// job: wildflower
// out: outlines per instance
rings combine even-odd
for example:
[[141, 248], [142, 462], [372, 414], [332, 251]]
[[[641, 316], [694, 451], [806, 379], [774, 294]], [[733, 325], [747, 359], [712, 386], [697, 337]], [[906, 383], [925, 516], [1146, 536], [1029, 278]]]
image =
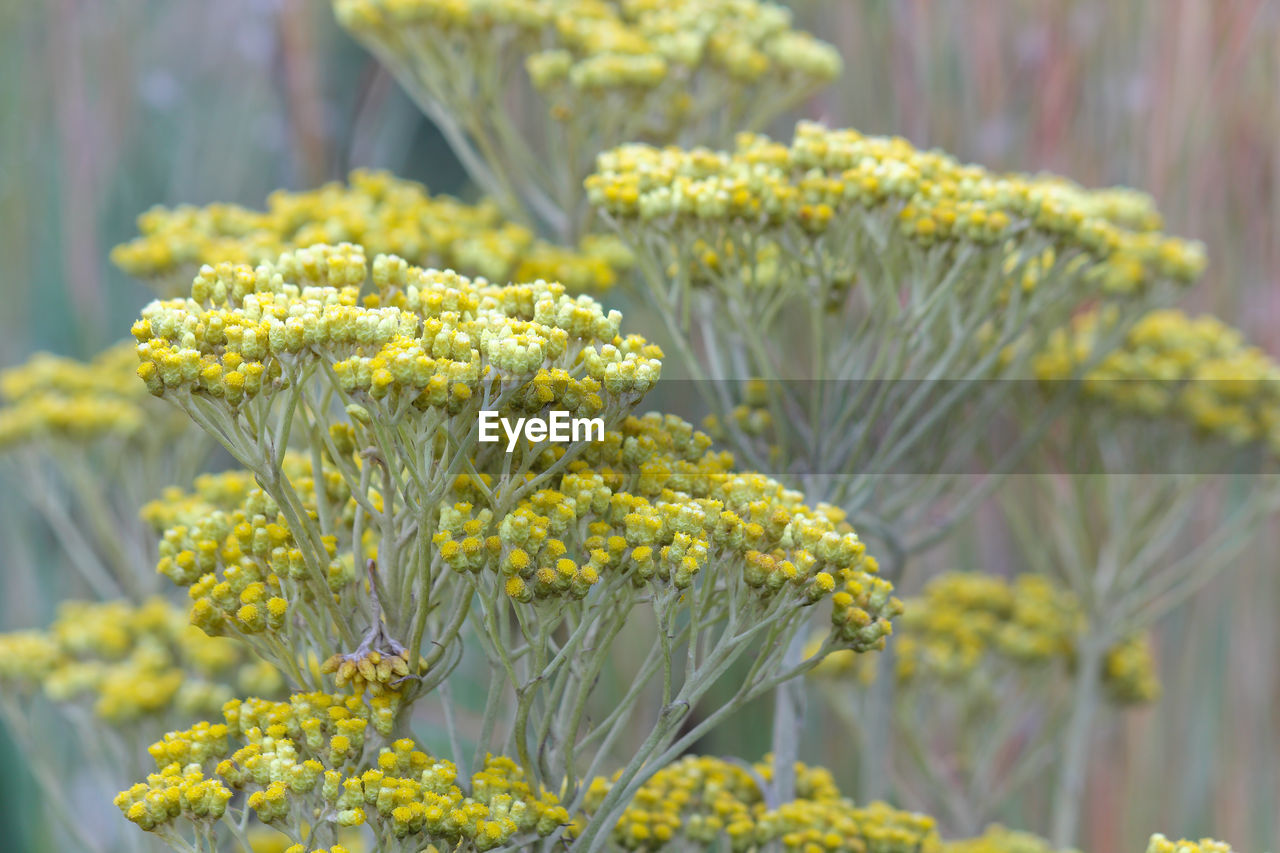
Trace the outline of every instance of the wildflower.
[[[1233, 445], [1259, 443], [1274, 453], [1280, 451], [1280, 366], [1262, 350], [1247, 343], [1241, 333], [1211, 316], [1192, 317], [1173, 309], [1144, 314], [1125, 334], [1122, 345], [1089, 371], [1083, 380], [1089, 399], [1133, 417], [1187, 425], [1193, 437]], [[1097, 311], [1080, 316], [1070, 329], [1056, 333], [1034, 363], [1039, 380], [1050, 385], [1074, 373], [1097, 337], [1108, 334], [1115, 319]]]
[[[1029, 675], [1042, 675], [1046, 667], [1059, 666], [1064, 673], [1074, 665], [1078, 635], [1084, 628], [1084, 614], [1074, 593], [1037, 574], [1021, 574], [1012, 580], [981, 573], [947, 573], [930, 580], [919, 597], [903, 601], [904, 612], [895, 629], [896, 679], [906, 687], [938, 682], [961, 690], [967, 683], [987, 680], [977, 675], [980, 667], [1013, 668]], [[1110, 648], [1102, 677], [1107, 692], [1120, 704], [1142, 704], [1154, 701], [1160, 690], [1148, 643], [1141, 635], [1133, 635]], [[814, 674], [832, 677], [869, 676], [872, 672], [851, 656], [836, 654], [824, 659]], [[909, 690], [900, 694], [904, 702], [916, 701]], [[937, 702], [936, 696], [921, 701]]]
[[269, 670], [265, 672], [237, 644], [208, 637], [188, 624], [183, 611], [157, 597], [137, 605], [121, 601], [96, 603], [65, 601], [48, 630], [0, 634], [0, 680], [7, 689], [30, 693], [38, 689], [58, 705], [69, 707], [85, 704], [107, 725], [119, 727], [156, 719], [182, 721], [218, 708], [230, 697], [250, 687], [267, 692], [281, 689], [279, 677]]
[[[616, 824], [611, 839], [621, 850], [650, 849], [685, 843], [703, 850], [723, 845], [732, 850], [756, 849], [777, 841], [787, 850], [815, 849], [850, 852], [868, 849], [891, 851], [939, 851], [939, 841], [931, 818], [875, 803], [859, 807], [841, 796], [828, 771], [796, 763], [797, 795], [794, 800], [769, 807], [760, 784], [772, 778], [772, 764], [764, 761], [751, 767], [717, 758], [690, 755], [660, 769], [640, 787]], [[615, 783], [602, 777], [590, 785], [583, 809], [589, 816]]]
[[[1037, 350], [1085, 301], [1099, 301], [1119, 318], [1132, 319], [1196, 277], [1204, 266], [1201, 247], [1154, 231], [1160, 221], [1149, 199], [1128, 190], [1089, 191], [1062, 179], [993, 173], [936, 151], [920, 151], [906, 141], [801, 122], [789, 144], [745, 132], [728, 151], [629, 144], [602, 153], [585, 184], [590, 201], [636, 254], [653, 305], [688, 344], [684, 354], [711, 407], [716, 434], [744, 458], [767, 461], [799, 483], [829, 483], [819, 498], [851, 510], [870, 500], [884, 501], [885, 474], [936, 474], [966, 466], [986, 424], [1008, 412], [1010, 386], [997, 380], [1029, 378]], [[964, 478], [911, 476], [896, 480], [905, 490], [883, 522], [907, 554], [937, 539], [960, 515], [928, 511], [942, 497], [964, 508]], [[1011, 468], [1016, 448], [1002, 448], [995, 470]], [[1097, 338], [1088, 356], [1101, 357], [1116, 341]]]
[[[224, 723], [201, 722], [186, 730], [171, 732], [149, 749], [158, 771], [120, 794], [115, 802], [127, 818], [146, 830], [182, 836], [223, 816], [235, 792], [246, 793], [245, 805], [265, 824], [278, 824], [292, 814], [321, 814], [338, 826], [370, 825], [380, 837], [393, 837], [418, 847], [472, 844], [478, 849], [527, 843], [546, 836], [568, 822], [568, 813], [552, 793], [532, 787], [514, 761], [490, 755], [464, 789], [456, 783], [456, 767], [423, 751], [410, 739], [353, 738], [370, 722], [371, 708], [356, 697], [307, 692], [279, 702], [258, 699], [232, 700], [223, 707]], [[341, 740], [341, 749], [329, 745]]]
[[[791, 13], [782, 5], [760, 0], [684, 0], [663, 3], [574, 0], [553, 4], [523, 0], [498, 4], [477, 0], [443, 3], [431, 0], [335, 0], [339, 21], [397, 72], [402, 84], [444, 124], [466, 127], [475, 141], [450, 135], [477, 183], [515, 215], [532, 214], [566, 238], [583, 232], [586, 222], [580, 186], [598, 149], [621, 144], [639, 132], [662, 143], [688, 137], [706, 143], [724, 143], [721, 127], [743, 124], [753, 130], [841, 73], [841, 59], [832, 47], [791, 27]], [[527, 78], [536, 93], [537, 107], [518, 127], [509, 115], [496, 113], [488, 100]], [[491, 35], [502, 32], [501, 48], [493, 53]], [[463, 69], [488, 68], [482, 79]], [[538, 168], [515, 170], [512, 165], [535, 162]]]
[[223, 203], [199, 207], [153, 208], [137, 218], [140, 236], [113, 249], [112, 261], [124, 271], [149, 283], [165, 296], [183, 294], [201, 266], [224, 263], [253, 265], [277, 259], [283, 253], [321, 243], [352, 243], [362, 246], [369, 255], [394, 254], [418, 265], [446, 268], [499, 282], [545, 279], [560, 281], [574, 291], [606, 291], [629, 261], [613, 239], [598, 236], [585, 238], [577, 251], [540, 240], [526, 227], [504, 220], [494, 202], [469, 205], [447, 196], [431, 196], [423, 185], [379, 171], [355, 170], [345, 184], [335, 182], [304, 192], [277, 191], [269, 196], [263, 212]]
[[209, 445], [181, 414], [150, 399], [136, 377], [136, 357], [130, 344], [113, 346], [87, 362], [43, 354], [0, 372], [0, 463], [31, 487], [16, 491], [44, 518], [76, 569], [97, 595], [108, 599], [131, 593], [140, 599], [155, 586], [154, 578], [134, 557], [154, 546], [143, 528], [120, 521], [131, 517], [136, 510], [131, 495], [150, 495], [171, 471], [184, 472], [202, 464]]
[[136, 436], [153, 413], [132, 374], [134, 361], [127, 345], [106, 350], [91, 362], [85, 363], [44, 354], [37, 355], [26, 364], [0, 372], [0, 392], [7, 404], [0, 411], [0, 452], [35, 443], [60, 440], [72, 443], [87, 443], [97, 439], [115, 437], [126, 439]]
[[1230, 844], [1212, 839], [1202, 839], [1198, 842], [1185, 840], [1173, 841], [1158, 833], [1151, 836], [1146, 853], [1231, 853]]
[[[199, 478], [189, 492], [170, 493], [143, 511], [161, 536], [159, 572], [189, 590], [192, 621], [210, 634], [236, 637], [308, 690], [351, 689], [368, 704], [372, 728], [384, 738], [418, 698], [440, 685], [472, 642], [508, 684], [516, 762], [530, 782], [573, 790], [581, 765], [578, 746], [605, 724], [580, 712], [618, 630], [635, 611], [650, 613], [671, 637], [686, 631], [700, 653], [679, 656], [655, 637], [654, 662], [641, 679], [677, 685], [660, 717], [644, 720], [639, 702], [623, 703], [617, 713], [655, 734], [625, 773], [629, 777], [700, 730], [675, 727], [717, 683], [726, 663], [753, 652], [752, 639], [769, 629], [786, 638], [801, 628], [795, 612], [811, 608], [832, 625], [830, 647], [865, 652], [883, 648], [900, 606], [852, 527], [828, 507], [809, 508], [802, 495], [763, 475], [735, 470], [733, 459], [679, 418], [631, 413], [660, 376], [662, 351], [640, 337], [622, 334], [620, 316], [546, 281], [500, 287], [380, 255], [369, 269], [359, 248], [316, 246], [258, 266], [207, 266], [193, 282], [191, 299], [154, 302], [135, 326], [142, 379], [220, 440], [247, 470]], [[604, 432], [566, 445], [527, 437], [509, 449], [480, 441], [480, 411], [531, 418], [553, 409], [601, 420]], [[771, 641], [735, 701], [745, 701], [800, 671], [783, 660], [784, 643]], [[333, 768], [358, 759], [361, 747], [352, 732], [308, 733], [308, 746]], [[508, 666], [513, 639], [502, 625], [515, 625], [546, 672]], [[344, 822], [378, 821], [355, 800], [334, 806]], [[477, 846], [498, 843], [506, 830], [477, 824]], [[622, 803], [609, 800], [586, 831], [595, 833]], [[573, 625], [594, 625], [605, 631], [590, 641]], [[571, 636], [568, 646], [551, 645], [563, 627]], [[549, 700], [552, 689], [569, 691], [572, 701]]]

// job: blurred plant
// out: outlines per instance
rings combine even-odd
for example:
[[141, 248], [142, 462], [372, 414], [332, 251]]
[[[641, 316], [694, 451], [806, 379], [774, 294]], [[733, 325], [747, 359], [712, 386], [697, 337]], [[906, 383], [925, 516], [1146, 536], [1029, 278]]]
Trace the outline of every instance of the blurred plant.
[[[0, 713], [23, 752], [49, 806], [58, 813], [58, 822], [88, 850], [105, 849], [75, 815], [76, 805], [67, 794], [67, 766], [62, 751], [69, 741], [76, 746], [76, 774], [103, 775], [136, 771], [141, 748], [154, 729], [184, 725], [219, 708], [233, 696], [248, 692], [269, 697], [283, 686], [275, 669], [250, 655], [242, 645], [228, 640], [211, 638], [189, 624], [184, 611], [157, 597], [142, 603], [65, 601], [49, 628], [0, 634]], [[43, 731], [51, 719], [56, 720], [59, 737], [48, 737]]]
[[[944, 842], [942, 846], [943, 853], [1060, 853], [1076, 853], [1055, 846], [1048, 841], [1028, 832], [1015, 831], [993, 823], [979, 836]], [[1146, 849], [1147, 853], [1230, 853], [1231, 849], [1229, 845], [1208, 838], [1197, 842], [1184, 841], [1172, 842], [1159, 833], [1151, 836]]]
[[1198, 842], [1185, 840], [1173, 841], [1158, 833], [1151, 837], [1146, 853], [1231, 853], [1231, 847], [1226, 843], [1212, 839], [1202, 839]]
[[944, 845], [944, 853], [1058, 853], [1058, 849], [1045, 840], [1031, 833], [1012, 830], [998, 824], [993, 824], [986, 827], [981, 835], [948, 842]]
[[[274, 265], [206, 267], [193, 283], [191, 298], [154, 302], [134, 327], [144, 382], [215, 436], [249, 472], [204, 479], [192, 496], [168, 496], [150, 515], [167, 526], [158, 569], [192, 592], [194, 622], [210, 632], [237, 635], [282, 670], [295, 690], [322, 690], [326, 672], [368, 697], [382, 739], [404, 732], [412, 702], [435, 690], [448, 708], [448, 678], [469, 643], [483, 651], [493, 678], [473, 766], [493, 747], [516, 758], [525, 780], [558, 793], [572, 811], [585, 795], [579, 780], [608, 765], [612, 745], [624, 729], [649, 733], [573, 846], [598, 850], [618, 814], [646, 778], [747, 701], [817, 664], [830, 649], [880, 649], [898, 605], [856, 536], [833, 507], [806, 508], [800, 496], [761, 475], [734, 473], [729, 455], [709, 451], [710, 440], [675, 418], [628, 416], [659, 375], [661, 352], [640, 338], [619, 336], [620, 315], [547, 282], [499, 287], [379, 255], [370, 272], [359, 248], [318, 246], [283, 255]], [[635, 616], [653, 620], [656, 639], [633, 685], [602, 721], [584, 718], [585, 706], [622, 625]], [[506, 418], [542, 416], [553, 409], [602, 420], [603, 440], [559, 445], [549, 439], [488, 445], [480, 440], [479, 412], [492, 411]], [[819, 602], [830, 602], [831, 640], [807, 662], [787, 663], [784, 651]], [[748, 655], [752, 663], [731, 700], [686, 726], [700, 699]], [[642, 720], [638, 701], [650, 683], [662, 687], [659, 712]], [[456, 730], [450, 732], [453, 762], [467, 767]], [[504, 706], [510, 723], [496, 727]]]
[[[783, 850], [900, 853], [936, 853], [940, 845], [930, 817], [900, 811], [878, 802], [861, 808], [841, 795], [827, 769], [795, 765], [796, 793], [792, 801], [778, 802], [771, 799], [772, 762], [766, 761], [752, 765], [732, 759], [687, 756], [659, 770], [638, 791], [613, 830], [612, 844], [622, 850], [700, 851], [718, 849], [740, 851], [768, 849], [771, 845]], [[589, 815], [612, 786], [610, 781], [599, 777], [590, 785], [584, 807]]]
[[[1063, 725], [1070, 703], [1084, 613], [1075, 596], [1046, 577], [1027, 573], [1010, 580], [987, 574], [965, 572], [940, 575], [927, 583], [919, 597], [907, 599], [895, 635], [894, 741], [905, 748], [895, 754], [894, 774], [900, 789], [920, 807], [941, 816], [952, 831], [972, 835], [1000, 814], [1012, 796], [1026, 793], [1062, 755]], [[1111, 645], [1099, 676], [1103, 693], [1116, 706], [1148, 704], [1158, 698], [1160, 687], [1146, 639], [1138, 634]], [[877, 676], [874, 669], [840, 652], [828, 656], [812, 673], [837, 718], [856, 735], [861, 732], [869, 698], [865, 687]]]
[[[1028, 476], [1006, 494], [1005, 513], [1021, 542], [1021, 553], [1029, 568], [1059, 579], [1078, 599], [1086, 617], [1076, 643], [1079, 674], [1058, 781], [1051, 836], [1061, 847], [1071, 844], [1076, 830], [1099, 689], [1109, 650], [1119, 639], [1144, 630], [1216, 577], [1280, 505], [1280, 481], [1275, 466], [1280, 409], [1280, 366], [1231, 328], [1211, 317], [1192, 318], [1178, 311], [1157, 311], [1144, 316], [1125, 336], [1123, 346], [1089, 370], [1083, 382], [1084, 400], [1038, 448]], [[1113, 318], [1105, 309], [1081, 315], [1069, 329], [1058, 332], [1035, 361], [1036, 372], [1052, 393], [1060, 390], [1061, 380], [1075, 374], [1096, 338], [1109, 334]], [[1209, 525], [1201, 536], [1191, 526], [1197, 516]]]
[[265, 212], [224, 204], [152, 209], [138, 218], [140, 237], [114, 248], [111, 259], [126, 272], [147, 282], [164, 296], [183, 296], [189, 291], [191, 280], [204, 264], [272, 262], [283, 253], [321, 243], [334, 244], [346, 242], [361, 245], [369, 255], [394, 254], [422, 267], [448, 269], [501, 282], [545, 279], [561, 282], [574, 291], [600, 291], [609, 288], [627, 261], [626, 252], [611, 237], [586, 237], [578, 252], [537, 239], [528, 228], [503, 219], [494, 202], [469, 205], [446, 196], [431, 196], [422, 184], [398, 179], [386, 172], [358, 170], [351, 174], [348, 184], [332, 183], [311, 191], [297, 192], [276, 191], [268, 198]]
[[211, 442], [172, 411], [154, 402], [137, 379], [134, 348], [124, 343], [105, 351], [88, 363], [39, 353], [24, 365], [0, 371], [0, 462], [23, 487], [18, 494], [40, 513], [73, 566], [95, 595], [106, 599], [128, 594], [136, 602], [157, 589], [157, 579], [149, 567], [157, 540], [136, 520], [138, 506], [156, 495], [160, 483], [188, 481], [208, 460]]
[[1266, 0], [1181, 0], [1173, 4], [1076, 2], [1012, 4], [991, 0], [934, 3], [869, 0], [840, 4], [793, 0], [797, 24], [833, 43], [847, 60], [843, 78], [816, 95], [811, 109], [831, 122], [879, 133], [900, 133], [920, 145], [936, 146], [1002, 169], [1050, 169], [1091, 185], [1123, 183], [1151, 191], [1174, 230], [1204, 239], [1214, 262], [1212, 286], [1198, 289], [1192, 303], [1241, 323], [1266, 347], [1275, 350], [1276, 263], [1280, 246], [1275, 139], [1280, 117], [1274, 44], [1280, 21]]
[[460, 0], [334, 0], [339, 20], [386, 65], [447, 139], [473, 180], [513, 218], [538, 223], [566, 243], [576, 242], [590, 222], [582, 184], [598, 152], [628, 142], [725, 144], [736, 131], [757, 129], [837, 76], [841, 67], [840, 56], [827, 45], [791, 28], [788, 9], [762, 0], [628, 0], [549, 2], [542, 0]]

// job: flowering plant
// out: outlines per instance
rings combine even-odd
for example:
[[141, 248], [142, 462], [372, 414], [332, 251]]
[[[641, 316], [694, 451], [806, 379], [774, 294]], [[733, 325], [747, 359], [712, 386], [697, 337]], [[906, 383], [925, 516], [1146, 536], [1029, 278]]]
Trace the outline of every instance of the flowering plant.
[[[335, 0], [337, 19], [377, 54], [439, 129], [487, 200], [464, 204], [383, 172], [353, 171], [347, 182], [269, 196], [264, 211], [229, 205], [151, 209], [112, 260], [156, 291], [124, 344], [86, 365], [44, 356], [0, 375], [0, 451], [31, 482], [30, 496], [96, 600], [66, 604], [50, 628], [0, 634], [0, 708], [15, 731], [66, 718], [114, 782], [123, 826], [178, 851], [256, 851], [683, 850], [980, 853], [1070, 850], [1078, 827], [1086, 758], [1098, 706], [1154, 703], [1160, 686], [1148, 637], [1158, 618], [1210, 580], [1277, 505], [1270, 472], [1280, 418], [1276, 365], [1223, 323], [1164, 308], [1203, 272], [1203, 247], [1166, 234], [1152, 199], [1129, 189], [1090, 190], [1059, 177], [998, 173], [907, 142], [801, 120], [787, 144], [760, 131], [841, 71], [841, 58], [765, 0]], [[1017, 576], [948, 571], [923, 582], [912, 576], [994, 494], [1016, 548]], [[800, 762], [808, 686], [816, 686], [857, 743], [856, 797], [842, 794], [832, 770]], [[762, 699], [773, 699], [771, 752], [757, 763], [702, 752]], [[672, 413], [644, 413], [672, 369], [696, 380], [707, 431]], [[1051, 777], [1043, 813], [1022, 820], [1052, 840], [990, 824], [1035, 777]], [[618, 296], [661, 321], [662, 345], [629, 331], [602, 299]], [[1147, 853], [1225, 853], [1219, 842], [1173, 842], [1153, 835]], [[1189, 512], [1221, 512], [1220, 530], [1205, 538], [1181, 530]], [[1210, 475], [1248, 466], [1228, 501], [1216, 501]], [[31, 761], [62, 817], [56, 763]], [[81, 846], [110, 847], [70, 817]], [[1131, 467], [1155, 460], [1160, 477], [1133, 477]]]

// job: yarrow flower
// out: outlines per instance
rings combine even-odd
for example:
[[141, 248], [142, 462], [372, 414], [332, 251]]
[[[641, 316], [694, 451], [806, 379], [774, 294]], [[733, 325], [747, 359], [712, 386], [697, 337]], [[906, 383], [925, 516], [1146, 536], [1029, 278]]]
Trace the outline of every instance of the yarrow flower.
[[[512, 211], [528, 210], [565, 238], [582, 232], [587, 220], [580, 186], [597, 152], [638, 137], [665, 142], [688, 141], [722, 145], [724, 128], [756, 129], [840, 74], [842, 60], [832, 47], [791, 27], [791, 13], [783, 5], [757, 0], [627, 0], [551, 2], [536, 0], [439, 2], [435, 0], [335, 0], [338, 19], [385, 63], [444, 133], [475, 181]], [[502, 106], [510, 92], [526, 98], [526, 85], [536, 92], [533, 108], [515, 117]]]

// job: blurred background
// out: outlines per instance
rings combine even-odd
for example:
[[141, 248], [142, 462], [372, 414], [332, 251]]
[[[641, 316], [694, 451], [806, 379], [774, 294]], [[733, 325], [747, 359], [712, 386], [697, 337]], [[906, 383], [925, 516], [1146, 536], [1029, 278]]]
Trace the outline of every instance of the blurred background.
[[[0, 367], [41, 349], [84, 358], [123, 336], [149, 294], [108, 265], [109, 247], [133, 235], [135, 216], [153, 204], [234, 202], [260, 207], [271, 188], [307, 188], [361, 166], [383, 166], [441, 192], [468, 195], [465, 177], [439, 136], [373, 59], [338, 30], [327, 3], [298, 0], [221, 0], [217, 3], [169, 3], [152, 0], [4, 0], [0, 13]], [[810, 116], [868, 132], [895, 133], [999, 169], [1060, 172], [1087, 185], [1127, 184], [1154, 194], [1172, 232], [1208, 243], [1211, 268], [1186, 307], [1212, 311], [1241, 326], [1274, 355], [1280, 351], [1280, 2], [1262, 0], [793, 0], [798, 19], [845, 55], [845, 77], [806, 109]], [[1226, 838], [1240, 851], [1280, 849], [1280, 636], [1274, 615], [1280, 606], [1280, 531], [1272, 529], [1220, 580], [1160, 627], [1159, 654], [1166, 694], [1155, 708], [1112, 720], [1089, 777], [1090, 830], [1081, 847], [1100, 853], [1141, 850], [1150, 832]], [[30, 850], [37, 822], [32, 786], [8, 742], [0, 740], [0, 850]], [[45, 624], [63, 591], [52, 574], [5, 580], [0, 630]], [[980, 519], [957, 549], [975, 566], [1010, 567], [1001, 542]], [[17, 555], [16, 524], [16, 512], [0, 513], [0, 533], [10, 560], [39, 566], [41, 554]], [[747, 757], [763, 752], [764, 742], [718, 745]], [[827, 763], [840, 764], [840, 744], [824, 743]]]

